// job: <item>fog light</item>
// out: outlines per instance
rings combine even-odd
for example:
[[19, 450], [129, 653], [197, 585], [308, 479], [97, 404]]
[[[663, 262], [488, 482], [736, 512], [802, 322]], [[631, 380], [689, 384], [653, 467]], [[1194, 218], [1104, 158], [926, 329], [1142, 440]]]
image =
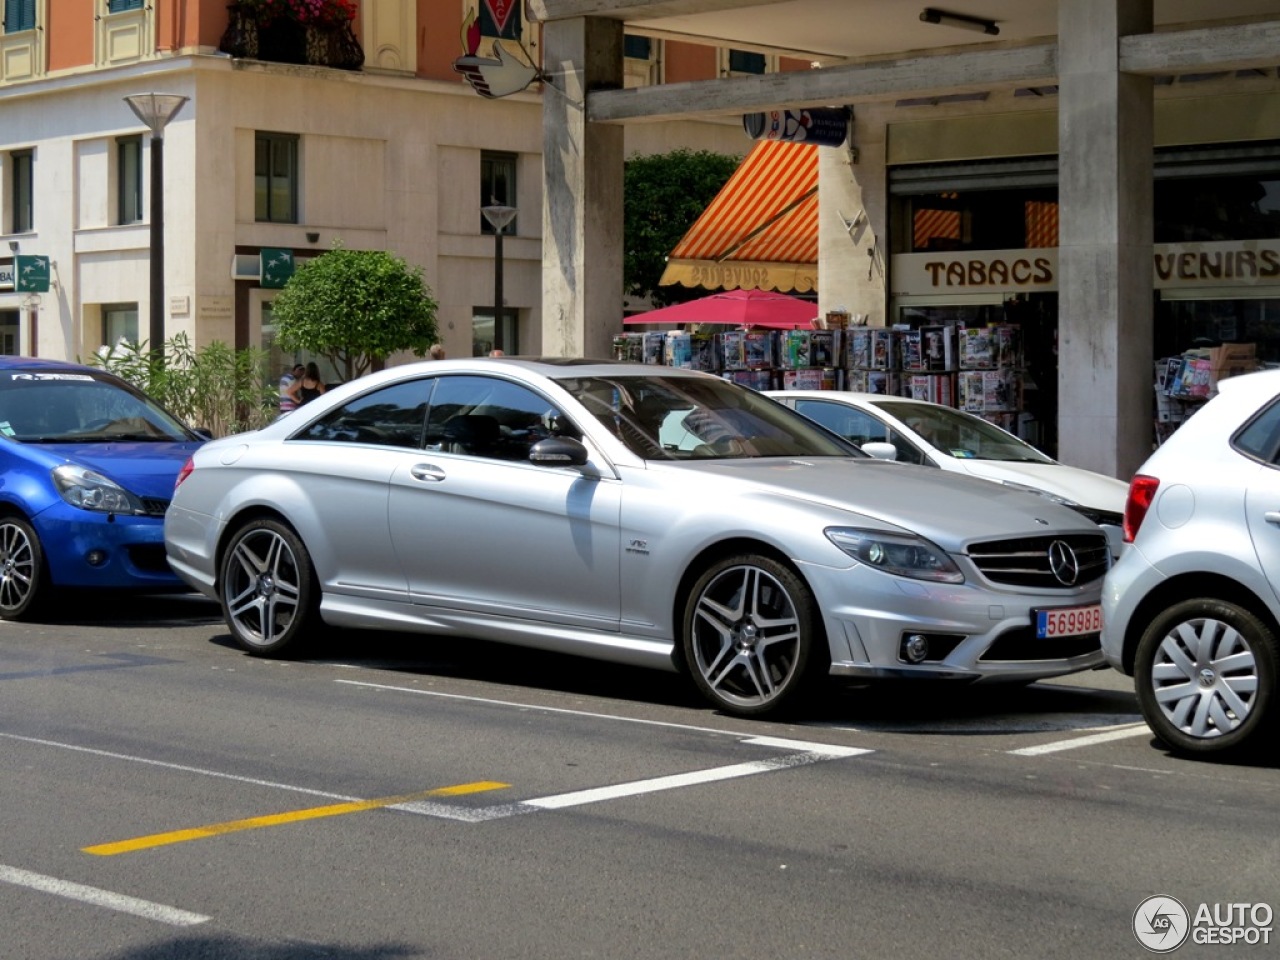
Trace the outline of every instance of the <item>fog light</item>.
[[107, 560], [107, 555], [105, 551], [99, 549], [95, 549], [90, 551], [85, 555], [85, 559], [88, 564], [93, 567], [97, 567], [103, 565]]
[[908, 663], [917, 664], [922, 662], [927, 658], [929, 651], [929, 644], [925, 635], [909, 635], [902, 644], [902, 656]]

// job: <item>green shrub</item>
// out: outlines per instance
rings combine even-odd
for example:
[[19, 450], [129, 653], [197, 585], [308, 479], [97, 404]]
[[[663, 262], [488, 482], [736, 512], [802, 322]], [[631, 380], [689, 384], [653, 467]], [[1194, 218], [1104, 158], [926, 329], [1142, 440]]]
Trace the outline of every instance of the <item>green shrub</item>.
[[113, 347], [103, 347], [86, 362], [108, 370], [142, 390], [177, 417], [218, 437], [259, 428], [274, 419], [278, 412], [278, 387], [268, 368], [267, 352], [258, 348], [236, 351], [219, 340], [195, 351], [186, 333], [179, 333], [165, 343], [163, 363], [152, 357], [149, 347], [122, 341]]

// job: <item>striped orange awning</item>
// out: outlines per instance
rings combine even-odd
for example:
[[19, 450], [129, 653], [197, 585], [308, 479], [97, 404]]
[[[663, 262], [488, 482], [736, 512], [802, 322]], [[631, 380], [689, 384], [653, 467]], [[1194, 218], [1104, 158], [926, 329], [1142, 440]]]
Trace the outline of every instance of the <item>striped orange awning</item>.
[[766, 140], [757, 143], [670, 255], [660, 284], [713, 289], [761, 289], [806, 292], [816, 289], [818, 252], [818, 163], [815, 145]]

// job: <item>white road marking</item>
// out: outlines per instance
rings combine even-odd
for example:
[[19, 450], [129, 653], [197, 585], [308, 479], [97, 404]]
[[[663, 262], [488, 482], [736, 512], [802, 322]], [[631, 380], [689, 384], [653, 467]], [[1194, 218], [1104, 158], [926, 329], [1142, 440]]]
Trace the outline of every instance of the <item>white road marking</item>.
[[1010, 754], [1022, 756], [1034, 756], [1063, 751], [1146, 734], [1150, 736], [1150, 728], [1144, 723], [1127, 725], [1086, 736], [1008, 751]]
[[210, 917], [81, 884], [63, 880], [0, 864], [0, 881], [19, 886], [175, 926], [192, 926], [208, 922]]
[[138, 756], [112, 752], [73, 744], [0, 732], [0, 737], [16, 741], [51, 747], [137, 763], [259, 786], [316, 796], [347, 802], [354, 802], [365, 798], [350, 796], [287, 784], [236, 775], [223, 772], [174, 763]]

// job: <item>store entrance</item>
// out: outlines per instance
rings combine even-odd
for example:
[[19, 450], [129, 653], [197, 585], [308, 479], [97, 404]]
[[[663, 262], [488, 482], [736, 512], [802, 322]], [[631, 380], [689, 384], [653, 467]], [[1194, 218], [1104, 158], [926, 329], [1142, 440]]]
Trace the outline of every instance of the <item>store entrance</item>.
[[[1056, 293], [1017, 295], [1006, 300], [995, 294], [963, 300], [926, 297], [900, 298], [896, 303], [895, 329], [914, 332], [924, 328], [945, 329], [947, 342], [954, 345], [946, 372], [954, 381], [951, 404], [978, 415], [1006, 429], [1051, 456], [1057, 458], [1058, 368], [1057, 358], [1058, 298]], [[903, 368], [903, 392], [910, 390], [910, 360]]]

